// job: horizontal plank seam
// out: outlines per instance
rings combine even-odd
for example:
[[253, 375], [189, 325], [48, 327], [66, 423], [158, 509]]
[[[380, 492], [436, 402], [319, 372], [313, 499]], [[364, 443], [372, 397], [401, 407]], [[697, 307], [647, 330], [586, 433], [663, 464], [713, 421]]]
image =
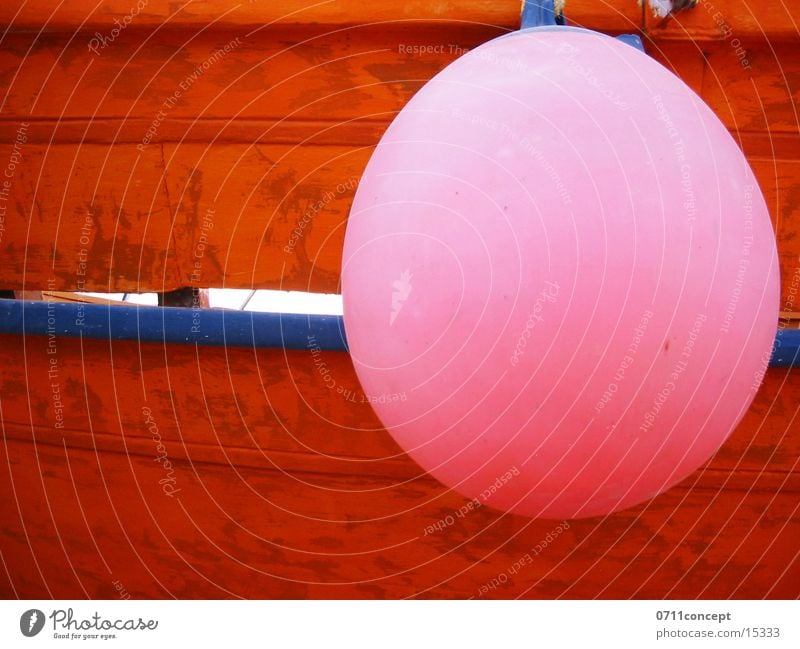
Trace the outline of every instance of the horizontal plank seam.
[[[441, 485], [437, 480], [420, 469], [419, 473], [413, 474], [407, 471], [395, 471], [390, 474], [349, 472], [317, 469], [313, 468], [284, 468], [267, 463], [235, 463], [217, 462], [206, 459], [199, 459], [177, 453], [166, 458], [174, 465], [201, 465], [215, 467], [225, 467], [233, 465], [239, 468], [245, 468], [277, 474], [304, 475], [319, 475], [337, 478], [363, 478], [392, 484], [418, 482]], [[56, 449], [68, 449], [126, 456], [132, 458], [141, 458], [153, 460], [152, 456], [137, 450], [126, 451], [117, 449], [103, 448], [91, 445], [70, 444], [70, 440], [64, 439], [61, 443], [47, 440], [37, 440], [36, 445]], [[32, 439], [22, 440], [6, 434], [5, 441], [20, 444], [33, 445]], [[218, 449], [221, 447], [210, 445], [191, 444], [186, 446], [190, 449]], [[272, 451], [276, 455], [293, 455], [297, 457], [313, 458], [313, 455], [305, 456], [287, 451]], [[261, 456], [255, 449], [249, 449], [250, 454]], [[139, 441], [144, 441], [148, 438], [135, 438]], [[722, 475], [729, 475], [725, 471]]]
[[[702, 467], [697, 471], [703, 471], [697, 483], [691, 488], [718, 491], [721, 487], [716, 488], [708, 483], [715, 478], [720, 480], [732, 476], [757, 476], [753, 486], [744, 487], [737, 485], [725, 488], [734, 491], [754, 490], [763, 493], [776, 493], [774, 489], [765, 489], [755, 486], [760, 479], [771, 478], [785, 481], [788, 477], [800, 476], [800, 471], [781, 471], [746, 468], [726, 469], [716, 467], [710, 468]], [[316, 470], [312, 468], [294, 469], [284, 469], [268, 464], [248, 464], [235, 465], [279, 474], [284, 473], [296, 474], [323, 475], [334, 477], [361, 477], [392, 482], [396, 479], [407, 481], [424, 481], [438, 484], [437, 480], [425, 473], [414, 475], [396, 475], [364, 474], [335, 471]], [[65, 438], [61, 443], [38, 439], [35, 444], [52, 448], [63, 448], [65, 443], [68, 449], [82, 450], [152, 459], [150, 455], [137, 450], [127, 451], [97, 447], [93, 445], [70, 444], [70, 440]], [[173, 464], [180, 463], [188, 465], [230, 466], [230, 463], [216, 462], [205, 459], [194, 459], [183, 454], [176, 454], [169, 458]], [[220, 446], [195, 443], [187, 444], [181, 444], [190, 450], [219, 450]], [[290, 456], [294, 458], [315, 458], [313, 454], [306, 454], [289, 451], [276, 451], [271, 452], [279, 456]], [[5, 440], [20, 444], [33, 444], [33, 441], [6, 434]], [[263, 455], [256, 449], [249, 449], [245, 447], [224, 447], [227, 449], [241, 451], [261, 457]], [[789, 492], [800, 491], [798, 487], [784, 487], [779, 492]], [[148, 437], [133, 437], [137, 442], [146, 441]], [[327, 456], [319, 455], [323, 460], [327, 460]], [[693, 481], [691, 476], [683, 482]], [[374, 460], [375, 465], [384, 460]], [[106, 437], [114, 437], [109, 434], [102, 434]], [[264, 457], [269, 457], [265, 452]]]

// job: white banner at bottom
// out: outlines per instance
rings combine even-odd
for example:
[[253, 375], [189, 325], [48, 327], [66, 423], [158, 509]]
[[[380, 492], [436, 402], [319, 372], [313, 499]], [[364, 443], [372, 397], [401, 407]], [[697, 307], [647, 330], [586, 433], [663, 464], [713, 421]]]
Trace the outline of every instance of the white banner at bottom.
[[638, 647], [800, 647], [800, 602], [790, 601], [351, 601], [0, 601], [0, 647], [148, 647], [185, 647], [194, 642], [202, 646], [247, 647], [317, 647], [351, 649], [484, 648], [562, 646]]

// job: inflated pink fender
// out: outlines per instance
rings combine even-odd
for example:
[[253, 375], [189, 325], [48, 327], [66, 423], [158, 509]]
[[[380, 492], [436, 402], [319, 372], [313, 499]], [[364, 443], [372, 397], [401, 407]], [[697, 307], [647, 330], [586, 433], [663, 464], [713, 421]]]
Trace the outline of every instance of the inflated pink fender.
[[775, 240], [765, 203], [746, 159], [720, 120], [681, 80], [642, 52], [613, 38], [580, 29], [528, 29], [490, 41], [458, 59], [425, 85], [398, 115], [375, 150], [358, 189], [347, 228], [342, 275], [345, 327], [356, 372], [380, 419], [402, 448], [440, 482], [486, 505], [531, 517], [572, 518], [607, 514], [650, 499], [690, 475], [720, 448], [747, 410], [769, 360], [778, 314], [779, 288]]

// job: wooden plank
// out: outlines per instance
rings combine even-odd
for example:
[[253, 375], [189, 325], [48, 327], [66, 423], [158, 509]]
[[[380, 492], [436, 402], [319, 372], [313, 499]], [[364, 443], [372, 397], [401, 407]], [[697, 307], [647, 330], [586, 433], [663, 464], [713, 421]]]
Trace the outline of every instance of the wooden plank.
[[644, 29], [649, 38], [660, 40], [690, 40], [694, 41], [709, 40], [725, 41], [732, 44], [736, 50], [736, 41], [761, 40], [767, 39], [770, 41], [796, 39], [798, 35], [798, 23], [790, 8], [789, 4], [781, 0], [763, 0], [757, 3], [747, 0], [699, 0], [695, 8], [682, 11], [665, 19], [649, 9], [645, 14]]
[[[225, 119], [209, 118], [179, 119], [165, 118], [150, 142], [154, 149], [160, 144], [204, 144], [214, 146], [222, 144], [295, 144], [302, 142], [320, 146], [373, 145], [379, 140], [395, 112], [390, 110], [388, 114], [373, 118], [351, 117], [344, 121], [276, 119]], [[122, 120], [113, 118], [89, 120], [85, 118], [63, 121], [52, 117], [30, 122], [26, 129], [27, 143], [59, 145], [64, 144], [82, 145], [89, 144], [141, 144], [142, 136], [152, 123], [140, 118]], [[19, 120], [0, 120], [0, 141], [13, 142], [20, 127]], [[791, 155], [794, 143], [788, 139], [781, 146]]]
[[751, 69], [744, 68], [738, 58], [732, 54], [730, 47], [721, 45], [706, 52], [707, 68], [703, 80], [703, 97], [731, 130], [738, 131], [770, 133], [790, 133], [796, 135], [800, 132], [800, 119], [797, 107], [800, 102], [800, 50], [795, 43], [778, 43], [767, 47], [751, 48], [749, 55], [751, 62]]
[[[110, 33], [115, 18], [127, 23], [126, 29], [151, 29], [167, 23], [172, 29], [213, 24], [218, 30], [279, 24], [304, 24], [345, 25], [405, 21], [430, 21], [460, 25], [473, 23], [497, 25], [512, 29], [519, 28], [520, 0], [471, 0], [467, 2], [444, 2], [432, 3], [425, 0], [410, 0], [406, 2], [365, 3], [356, 0], [310, 3], [304, 0], [284, 0], [268, 2], [244, 2], [234, 6], [224, 0], [210, 0], [177, 5], [166, 0], [150, 0], [143, 9], [127, 0], [107, 0], [91, 7], [81, 0], [65, 0], [55, 8], [45, 0], [12, 0], [0, 7], [0, 26], [10, 25], [15, 29], [42, 29], [72, 32], [79, 28], [84, 30], [103, 29]], [[617, 5], [586, 0], [569, 0], [570, 22], [600, 30], [625, 30], [640, 24], [641, 10], [633, 1]]]
[[0, 246], [5, 263], [0, 273], [0, 288], [124, 292], [168, 291], [182, 286], [243, 288], [277, 288], [337, 293], [345, 224], [357, 183], [373, 148], [282, 145], [221, 145], [211, 149], [203, 145], [169, 146], [146, 149], [142, 154], [132, 145], [45, 146], [26, 144], [26, 166], [15, 173]]
[[[800, 118], [797, 107], [800, 103], [800, 49], [794, 43], [782, 42], [750, 46], [749, 60], [751, 68], [745, 68], [729, 44], [721, 43], [666, 42], [647, 44], [648, 53], [677, 74], [704, 99], [728, 128], [734, 133], [755, 134], [759, 137], [779, 137], [785, 134], [795, 137], [800, 133]], [[796, 153], [786, 157], [796, 158]]]
[[[374, 147], [318, 147], [306, 144], [301, 146], [224, 145], [212, 148], [198, 145], [164, 147], [169, 191], [177, 207], [176, 250], [178, 260], [194, 260], [190, 267], [180, 264], [184, 281], [195, 286], [264, 287], [334, 293], [340, 292], [339, 277], [346, 221], [359, 180]], [[200, 250], [198, 244], [204, 236], [207, 240], [205, 250]]]
[[[381, 470], [404, 479], [420, 475], [378, 422], [358, 383], [348, 354], [336, 352], [315, 352], [311, 344], [308, 350], [255, 349], [178, 345], [138, 344], [134, 341], [106, 341], [57, 337], [53, 343], [46, 337], [29, 336], [21, 340], [4, 334], [0, 339], [0, 362], [5, 369], [0, 385], [4, 422], [9, 436], [27, 441], [50, 430], [49, 443], [74, 439], [76, 445], [84, 447], [94, 439], [101, 440], [107, 450], [126, 451], [131, 440], [145, 440], [139, 452], [154, 452], [143, 409], [148, 409], [165, 444], [176, 457], [226, 463], [218, 448], [242, 450], [238, 460], [252, 466], [272, 470], [287, 461], [287, 469], [349, 474], [362, 463], [392, 462]], [[765, 381], [743, 423], [708, 466], [711, 471], [797, 472], [800, 455], [800, 384], [798, 370], [775, 368], [768, 370]], [[53, 383], [57, 383], [61, 405], [60, 420], [53, 406]], [[707, 485], [719, 485], [718, 476], [712, 474]], [[56, 377], [51, 376], [52, 359], [56, 359]], [[126, 447], [115, 445], [121, 437]]]
[[[57, 338], [57, 354], [47, 354], [47, 338], [25, 337], [22, 347], [14, 336], [3, 336], [2, 361], [14, 359], [2, 376], [3, 411], [6, 423], [54, 429], [56, 422], [52, 402], [51, 379], [48, 375], [49, 358], [57, 358], [63, 410], [64, 430], [83, 431], [116, 436], [149, 437], [141, 408], [149, 407], [166, 442], [176, 447], [186, 443], [270, 451], [309, 452], [348, 458], [370, 458], [399, 455], [399, 451], [388, 435], [375, 433], [382, 430], [359, 386], [348, 355], [339, 353], [267, 349], [197, 348], [186, 346], [138, 345], [134, 342], [83, 340], [73, 339]], [[181, 430], [184, 417], [193, 422], [189, 429]], [[172, 395], [173, 384], [189, 388]], [[27, 366], [19, 362], [23, 351], [29, 359]], [[118, 398], [119, 390], [124, 389], [125, 399]]]
[[[360, 391], [347, 354], [298, 351], [203, 348], [56, 338], [53, 348], [45, 337], [0, 338], [2, 444], [0, 448], [0, 494], [4, 519], [0, 548], [11, 571], [8, 589], [26, 597], [113, 597], [116, 581], [135, 597], [517, 597], [798, 597], [797, 534], [800, 383], [796, 371], [771, 370], [743, 424], [708, 466], [650, 504], [603, 519], [576, 521], [533, 560], [523, 559], [556, 528], [558, 521], [530, 521], [480, 508], [460, 518], [455, 514], [467, 503], [422, 473], [382, 429]], [[56, 383], [64, 428], [58, 427], [52, 391]], [[432, 528], [451, 515], [454, 524]], [[485, 585], [506, 574], [496, 589]]]
[[[156, 124], [152, 138], [158, 138], [162, 123], [169, 120], [224, 119], [298, 119], [337, 120], [378, 115], [386, 117], [401, 108], [421, 84], [459, 55], [503, 31], [489, 28], [442, 31], [365, 25], [348, 32], [283, 28], [244, 37], [216, 31], [186, 35], [177, 43], [175, 34], [125, 32], [109, 51], [97, 57], [80, 42], [62, 35], [10, 34], [0, 52], [0, 76], [9, 89], [0, 108], [0, 118], [18, 120], [29, 115], [38, 119], [112, 118], [141, 119], [137, 141], [146, 140], [148, 127]], [[745, 131], [798, 132], [798, 120], [795, 108], [800, 97], [796, 74], [800, 66], [800, 52], [792, 43], [748, 44], [750, 69], [745, 68], [729, 43], [662, 42], [648, 43], [648, 52], [675, 70], [708, 101], [730, 128]]]
[[[134, 146], [47, 146], [27, 143], [22, 146], [24, 162], [13, 171], [3, 223], [5, 228], [0, 246], [5, 264], [0, 277], [0, 288], [94, 291], [116, 292], [120, 291], [143, 292], [150, 290], [168, 290], [182, 285], [170, 239], [171, 213], [164, 183], [162, 153], [158, 147], [139, 153]], [[6, 154], [12, 145], [4, 143], [0, 148]]]
[[[31, 35], [19, 35], [0, 55], [0, 70], [13, 83], [0, 118], [0, 159], [11, 159], [19, 145], [24, 162], [16, 167], [0, 250], [8, 262], [0, 274], [0, 289], [80, 289], [102, 291], [165, 291], [188, 285], [337, 291], [343, 234], [353, 186], [386, 124], [421, 84], [457, 54], [449, 50], [422, 56], [398, 54], [403, 42], [429, 43], [431, 33], [363, 29], [356, 40], [337, 34], [321, 36], [300, 48], [280, 49], [298, 33], [279, 32], [276, 39], [255, 37], [210, 67], [169, 110], [152, 135], [146, 135], [166, 97], [228, 37], [215, 34], [190, 41], [183, 57], [173, 57], [172, 35], [147, 46], [132, 69], [120, 74], [136, 43], [118, 43], [104, 58], [86, 62], [86, 51], [56, 35], [37, 44], [29, 57], [25, 57]], [[785, 303], [800, 252], [796, 235], [798, 128], [793, 106], [800, 103], [795, 72], [800, 69], [800, 50], [780, 45], [762, 52], [756, 77], [749, 79], [724, 43], [701, 48], [691, 43], [666, 43], [653, 53], [701, 92], [749, 153], [768, 200], [778, 232]], [[98, 233], [85, 279], [76, 275], [81, 229], [90, 204]], [[33, 111], [36, 118], [25, 122], [25, 143], [15, 142], [23, 116]], [[207, 209], [214, 209], [214, 228], [203, 226]], [[192, 257], [208, 241], [198, 270]]]
[[[174, 495], [167, 496], [159, 482], [166, 479], [161, 463], [128, 455], [8, 441], [0, 447], [0, 502], [5, 503], [0, 545], [15, 593], [27, 598], [115, 597], [115, 581], [134, 597], [224, 598], [325, 597], [648, 598], [794, 598], [800, 594], [796, 539], [800, 529], [797, 493], [696, 489], [689, 483], [652, 501], [650, 505], [602, 519], [569, 522], [521, 519], [480, 507], [459, 519], [463, 500], [427, 482], [398, 483], [366, 476], [354, 477], [284, 475], [228, 465], [174, 462]], [[449, 516], [455, 521], [439, 531], [434, 526]]]
[[10, 34], [0, 52], [0, 76], [8, 90], [0, 107], [0, 118], [28, 117], [41, 118], [143, 119], [143, 128], [136, 139], [144, 144], [157, 135], [164, 119], [313, 119], [334, 121], [398, 111], [424, 82], [466, 50], [506, 32], [492, 27], [452, 28], [446, 31], [424, 26], [410, 30], [405, 25], [386, 26], [370, 24], [343, 31], [314, 26], [302, 30], [282, 28], [247, 34], [211, 30], [201, 33], [124, 32], [108, 51], [96, 56], [82, 39], [65, 35]]

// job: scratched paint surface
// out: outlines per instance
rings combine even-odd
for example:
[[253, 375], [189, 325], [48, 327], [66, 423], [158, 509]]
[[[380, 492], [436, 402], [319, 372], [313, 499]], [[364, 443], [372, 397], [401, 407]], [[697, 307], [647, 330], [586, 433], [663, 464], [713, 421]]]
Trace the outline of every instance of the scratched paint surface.
[[[346, 354], [215, 348], [0, 336], [0, 409], [4, 438], [0, 448], [0, 547], [5, 567], [0, 573], [0, 596], [116, 598], [118, 583], [133, 597], [342, 597], [793, 598], [800, 595], [799, 380], [794, 370], [772, 369], [740, 427], [708, 464], [675, 488], [643, 506], [605, 518], [570, 522], [521, 519], [468, 502], [428, 477], [402, 453], [371, 412]], [[0, 170], [15, 162], [2, 213], [0, 288], [117, 291], [166, 290], [186, 285], [337, 291], [344, 228], [355, 187], [372, 150], [394, 115], [423, 83], [463, 51], [515, 27], [519, 2], [369, 3], [341, 0], [311, 9], [301, 2], [196, 3], [177, 13], [171, 3], [155, 1], [111, 42], [109, 17], [130, 11], [128, 1], [108, 0], [94, 13], [78, 0], [61, 3], [42, 34], [36, 36], [52, 3], [36, 0], [0, 5], [0, 23], [13, 25], [0, 46]], [[770, 0], [755, 14], [745, 0], [717, 0], [713, 13], [701, 7], [664, 21], [636, 5], [570, 0], [571, 23], [618, 33], [642, 28], [647, 49], [704, 97], [743, 146], [767, 198], [779, 243], [784, 311], [796, 311], [793, 296], [800, 279], [798, 117], [800, 51], [782, 2]], [[442, 45], [421, 56], [410, 47]]]

